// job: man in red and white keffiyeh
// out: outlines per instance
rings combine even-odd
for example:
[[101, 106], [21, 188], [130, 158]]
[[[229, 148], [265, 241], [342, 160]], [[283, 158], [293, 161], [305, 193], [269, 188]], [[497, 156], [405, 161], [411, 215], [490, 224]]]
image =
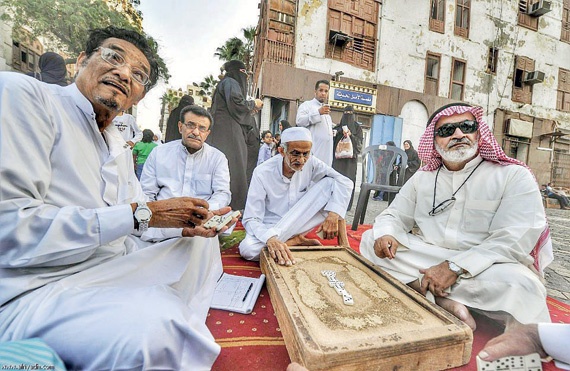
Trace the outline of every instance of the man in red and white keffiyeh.
[[[546, 303], [546, 290], [541, 279], [543, 268], [552, 261], [552, 247], [541, 196], [536, 181], [529, 168], [523, 163], [507, 156], [500, 147], [484, 120], [482, 108], [460, 103], [443, 106], [433, 114], [419, 144], [418, 153], [424, 165], [402, 188], [393, 203], [376, 218], [373, 229], [364, 233], [360, 248], [363, 255], [418, 291], [427, 296], [433, 296], [435, 302], [459, 318], [474, 330], [477, 324], [468, 310], [474, 310], [505, 321], [507, 332], [516, 323], [551, 322]], [[418, 233], [410, 233], [415, 224], [419, 229]]]

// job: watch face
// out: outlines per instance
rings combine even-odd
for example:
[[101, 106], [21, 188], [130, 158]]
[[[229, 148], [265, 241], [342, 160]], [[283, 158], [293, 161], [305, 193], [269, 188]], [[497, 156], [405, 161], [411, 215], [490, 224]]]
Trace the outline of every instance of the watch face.
[[136, 215], [137, 219], [142, 220], [146, 220], [150, 219], [151, 214], [150, 210], [146, 209], [147, 208], [144, 208], [136, 210]]

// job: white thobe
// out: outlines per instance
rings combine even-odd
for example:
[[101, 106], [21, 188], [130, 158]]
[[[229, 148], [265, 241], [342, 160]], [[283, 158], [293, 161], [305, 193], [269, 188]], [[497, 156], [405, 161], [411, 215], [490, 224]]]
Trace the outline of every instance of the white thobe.
[[[228, 162], [224, 154], [217, 149], [205, 143], [202, 148], [193, 154], [189, 153], [180, 140], [176, 140], [155, 148], [150, 154], [144, 166], [140, 181], [144, 192], [150, 200], [159, 200], [183, 196], [203, 199], [208, 202], [210, 210], [216, 210], [229, 205], [231, 198]], [[141, 238], [145, 240], [160, 240], [168, 238], [181, 236], [181, 229], [167, 228], [150, 228]]]
[[[460, 171], [450, 171], [442, 166], [437, 179], [435, 206], [449, 198], [457, 190], [455, 204], [436, 216], [428, 216], [433, 206], [434, 187], [437, 171], [419, 171], [402, 188], [392, 204], [377, 217], [372, 230], [365, 232], [361, 244], [361, 254], [385, 269], [403, 282], [408, 283], [420, 278], [419, 268], [428, 268], [449, 259], [468, 272], [452, 287], [449, 298], [483, 311], [505, 311], [522, 323], [537, 322], [551, 322], [545, 302], [546, 290], [537, 275], [528, 268], [534, 263], [530, 254], [546, 225], [545, 214], [537, 184], [529, 170], [519, 165], [502, 166], [490, 161], [484, 161], [459, 190], [461, 185], [481, 161], [481, 157], [477, 156]], [[395, 259], [380, 259], [374, 253], [374, 241], [384, 235], [392, 235], [400, 244]], [[420, 228], [419, 236], [409, 234], [415, 223]]]
[[570, 354], [568, 351], [568, 341], [570, 338], [570, 324], [562, 323], [540, 323], [538, 326], [539, 337], [544, 350], [550, 356], [557, 361], [565, 363], [567, 365], [556, 365], [559, 367], [565, 366], [565, 369], [569, 369], [570, 363]]
[[170, 369], [208, 369], [220, 351], [205, 324], [208, 303], [202, 303], [212, 294], [215, 283], [207, 263], [216, 257], [198, 240], [182, 238], [151, 245], [131, 235], [134, 223], [130, 203], [147, 199], [134, 175], [131, 151], [114, 125], [110, 125], [100, 134], [92, 106], [74, 84], [64, 87], [44, 84], [21, 74], [0, 72], [0, 283], [0, 341], [37, 337], [42, 338], [74, 369], [126, 369], [139, 368]]
[[276, 236], [280, 241], [285, 242], [293, 236], [307, 231], [324, 221], [326, 214], [330, 211], [337, 213], [341, 218], [345, 216], [352, 189], [352, 182], [346, 177], [337, 172], [317, 158], [311, 156], [301, 171], [296, 171], [290, 179], [283, 175], [283, 155], [277, 155], [259, 165], [254, 171], [249, 190], [242, 222], [246, 230], [246, 237], [239, 247], [241, 256], [249, 260], [257, 260], [262, 249], [270, 238]]
[[315, 97], [313, 100], [302, 103], [298, 109], [296, 119], [296, 125], [308, 128], [311, 132], [313, 144], [312, 149], [313, 155], [318, 158], [326, 164], [332, 167], [333, 155], [333, 124], [332, 119], [329, 114], [321, 115], [318, 111], [322, 105]]
[[135, 117], [129, 114], [124, 113], [124, 114], [120, 116], [116, 116], [113, 120], [113, 124], [115, 125], [122, 136], [125, 142], [131, 141], [134, 143], [138, 142], [142, 140], [143, 134], [136, 122]]

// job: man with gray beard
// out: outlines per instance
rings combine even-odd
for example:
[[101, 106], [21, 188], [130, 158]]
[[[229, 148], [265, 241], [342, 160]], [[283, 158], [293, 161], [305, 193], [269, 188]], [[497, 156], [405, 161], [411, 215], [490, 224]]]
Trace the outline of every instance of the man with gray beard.
[[[418, 152], [425, 165], [404, 185], [392, 204], [376, 218], [373, 229], [364, 233], [360, 249], [363, 255], [403, 282], [431, 299], [475, 330], [476, 324], [470, 309], [505, 322], [507, 332], [521, 323], [550, 322], [546, 301], [546, 290], [540, 279], [544, 267], [552, 261], [552, 249], [538, 185], [526, 164], [505, 155], [484, 121], [482, 108], [459, 103], [442, 107], [433, 114], [420, 141]], [[414, 225], [419, 227], [411, 234]]]

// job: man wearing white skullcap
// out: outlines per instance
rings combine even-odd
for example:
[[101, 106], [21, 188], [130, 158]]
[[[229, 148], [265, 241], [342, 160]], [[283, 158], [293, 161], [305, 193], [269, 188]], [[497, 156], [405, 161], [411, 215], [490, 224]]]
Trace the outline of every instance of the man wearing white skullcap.
[[304, 234], [319, 224], [325, 239], [335, 238], [338, 234], [338, 219], [344, 219], [352, 188], [352, 182], [311, 154], [312, 142], [311, 134], [308, 129], [301, 127], [292, 127], [283, 131], [281, 138], [280, 155], [275, 156], [261, 164], [254, 171], [246, 202], [243, 220], [247, 235], [238, 248], [243, 258], [250, 260], [258, 260], [262, 247], [267, 246], [270, 254], [279, 265], [293, 265], [295, 261], [288, 246], [309, 245], [320, 245], [317, 240], [307, 239]]

